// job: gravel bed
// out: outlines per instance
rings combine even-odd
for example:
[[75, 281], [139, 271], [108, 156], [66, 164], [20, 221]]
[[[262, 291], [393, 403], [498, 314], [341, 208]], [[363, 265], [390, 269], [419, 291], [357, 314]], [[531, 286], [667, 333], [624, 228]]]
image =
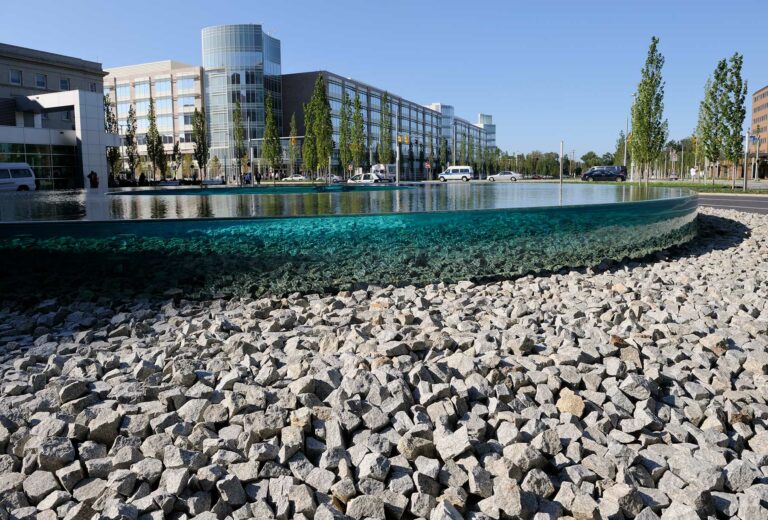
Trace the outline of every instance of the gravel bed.
[[324, 295], [294, 295], [278, 298], [118, 303], [107, 300], [60, 305], [48, 300], [27, 311], [0, 310], [0, 518], [147, 520], [152, 519], [400, 519], [635, 519], [768, 518], [768, 216], [704, 209], [699, 217], [702, 238], [649, 259], [479, 285], [469, 282], [400, 288], [386, 287]]

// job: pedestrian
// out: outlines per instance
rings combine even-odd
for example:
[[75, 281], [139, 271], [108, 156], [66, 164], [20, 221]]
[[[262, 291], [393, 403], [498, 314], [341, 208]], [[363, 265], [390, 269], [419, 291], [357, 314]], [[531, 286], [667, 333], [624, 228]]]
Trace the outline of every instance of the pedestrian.
[[262, 179], [262, 175], [260, 171], [258, 169], [255, 176], [256, 184], [259, 186]]
[[99, 184], [99, 180], [98, 175], [95, 171], [91, 170], [87, 177], [89, 181], [90, 187], [92, 189], [97, 189]]

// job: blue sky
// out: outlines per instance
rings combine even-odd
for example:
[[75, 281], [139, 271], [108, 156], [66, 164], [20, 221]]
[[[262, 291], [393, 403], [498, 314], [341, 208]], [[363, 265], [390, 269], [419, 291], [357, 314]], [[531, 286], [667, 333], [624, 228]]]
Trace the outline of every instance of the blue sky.
[[423, 104], [436, 101], [455, 105], [458, 114], [474, 121], [479, 112], [493, 113], [499, 146], [508, 151], [557, 150], [560, 139], [579, 156], [591, 149], [600, 153], [613, 150], [618, 132], [623, 128], [652, 34], [660, 37], [660, 49], [665, 56], [666, 109], [671, 138], [681, 138], [693, 130], [704, 83], [719, 59], [738, 51], [745, 55], [744, 74], [751, 92], [768, 84], [768, 39], [762, 6], [710, 1], [567, 1], [531, 2], [503, 1], [325, 1], [313, 0], [269, 1], [135, 1], [125, 2], [41, 0], [6, 4], [0, 41], [103, 62], [105, 67], [168, 59], [200, 63], [200, 30], [203, 26], [230, 23], [261, 23], [266, 31], [282, 40], [283, 73], [324, 69], [371, 83]]

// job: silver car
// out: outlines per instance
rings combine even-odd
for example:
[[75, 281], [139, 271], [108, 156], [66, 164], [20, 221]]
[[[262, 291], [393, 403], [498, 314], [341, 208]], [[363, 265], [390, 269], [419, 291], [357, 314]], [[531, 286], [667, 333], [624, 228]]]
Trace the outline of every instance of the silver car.
[[488, 176], [487, 180], [491, 182], [500, 181], [510, 181], [515, 182], [523, 178], [522, 174], [514, 172], [508, 171], [502, 171], [498, 173]]

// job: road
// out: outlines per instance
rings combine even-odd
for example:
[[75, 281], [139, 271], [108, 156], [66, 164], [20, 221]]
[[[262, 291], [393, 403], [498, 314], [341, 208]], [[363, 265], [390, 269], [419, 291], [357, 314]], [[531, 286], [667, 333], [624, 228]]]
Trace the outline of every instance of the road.
[[768, 214], [768, 195], [764, 196], [760, 195], [733, 195], [714, 193], [699, 193], [699, 206], [718, 208], [721, 209], [732, 209], [751, 213]]

